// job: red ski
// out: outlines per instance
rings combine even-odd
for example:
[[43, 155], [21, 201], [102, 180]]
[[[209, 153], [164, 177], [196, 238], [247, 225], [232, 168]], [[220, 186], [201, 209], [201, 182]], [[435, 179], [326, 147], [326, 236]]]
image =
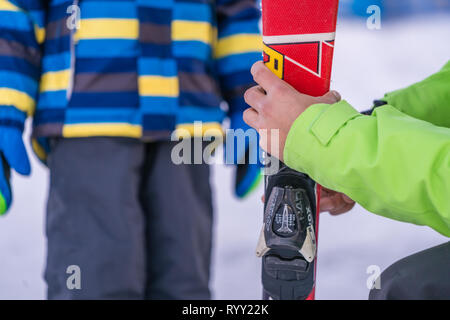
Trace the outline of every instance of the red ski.
[[[265, 195], [264, 226], [258, 246], [257, 254], [262, 257], [262, 280], [265, 298], [288, 300], [311, 300], [315, 298], [315, 291], [317, 256], [317, 241], [319, 218], [320, 187], [305, 174], [294, 171], [280, 163], [280, 170], [274, 175], [267, 175], [265, 181]], [[338, 0], [262, 0], [262, 11], [264, 54], [264, 62], [277, 76], [286, 81], [302, 93], [319, 97], [329, 91], [338, 7]]]

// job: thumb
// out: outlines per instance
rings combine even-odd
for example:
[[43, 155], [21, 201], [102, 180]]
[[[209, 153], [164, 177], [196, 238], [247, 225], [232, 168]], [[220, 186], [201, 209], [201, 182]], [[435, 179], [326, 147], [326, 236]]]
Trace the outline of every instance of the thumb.
[[355, 203], [355, 201], [351, 199], [351, 198], [344, 194], [342, 194], [342, 198], [346, 203], [351, 204]]
[[337, 91], [331, 90], [333, 91], [330, 91], [321, 97], [321, 99], [324, 103], [333, 104], [340, 101], [341, 100], [341, 96]]

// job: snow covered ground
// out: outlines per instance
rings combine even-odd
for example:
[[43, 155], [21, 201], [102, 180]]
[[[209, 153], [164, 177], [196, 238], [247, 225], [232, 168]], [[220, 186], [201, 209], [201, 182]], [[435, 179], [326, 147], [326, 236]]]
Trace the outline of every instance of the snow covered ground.
[[[366, 28], [365, 21], [342, 20], [338, 27], [334, 73], [332, 86], [346, 99], [361, 110], [370, 106], [373, 99], [382, 96], [384, 92], [401, 87], [422, 79], [439, 69], [450, 57], [450, 16], [426, 16], [383, 25], [381, 30], [371, 31]], [[366, 299], [368, 294], [366, 282], [369, 275], [365, 272], [370, 265], [378, 265], [382, 270], [398, 259], [449, 240], [426, 227], [420, 227], [383, 218], [370, 213], [357, 206], [349, 213], [336, 218], [323, 213], [320, 223], [317, 299]], [[42, 278], [45, 254], [44, 215], [48, 178], [48, 171], [32, 156], [33, 176], [26, 178], [14, 174], [13, 182], [15, 201], [9, 214], [0, 220], [0, 299], [45, 299], [45, 284]], [[260, 261], [253, 255], [261, 223], [262, 205], [259, 200], [263, 187], [242, 202], [232, 197], [232, 169], [215, 165], [212, 184], [215, 192], [216, 228], [212, 284], [215, 299], [259, 299], [261, 294], [260, 275]]]

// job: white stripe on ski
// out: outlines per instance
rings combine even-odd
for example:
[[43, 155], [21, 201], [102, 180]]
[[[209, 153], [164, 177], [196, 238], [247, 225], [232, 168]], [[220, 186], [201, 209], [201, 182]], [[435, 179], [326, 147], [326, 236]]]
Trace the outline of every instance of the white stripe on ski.
[[286, 35], [272, 36], [263, 36], [263, 42], [269, 45], [274, 44], [287, 44], [291, 43], [314, 42], [319, 42], [331, 41], [335, 40], [335, 32], [330, 33], [326, 33], [304, 34]]
[[321, 75], [312, 70], [305, 66], [293, 59], [287, 56], [285, 56], [285, 59], [289, 61], [308, 72], [320, 78], [321, 78]]

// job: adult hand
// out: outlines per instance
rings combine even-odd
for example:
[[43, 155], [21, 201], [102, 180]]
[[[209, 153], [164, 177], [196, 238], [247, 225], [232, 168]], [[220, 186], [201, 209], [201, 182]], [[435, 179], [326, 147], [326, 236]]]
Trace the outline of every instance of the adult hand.
[[320, 212], [328, 212], [332, 215], [339, 215], [347, 212], [351, 210], [355, 205], [355, 201], [354, 201], [344, 194], [326, 188], [322, 186], [320, 202], [319, 207], [320, 205]]
[[[247, 104], [252, 107], [244, 111], [243, 117], [245, 122], [250, 126], [258, 130], [260, 134], [260, 145], [267, 152], [283, 161], [283, 152], [286, 139], [289, 131], [294, 121], [310, 106], [314, 104], [321, 103], [333, 104], [340, 100], [340, 95], [334, 91], [329, 92], [321, 97], [314, 97], [302, 94], [287, 83], [280, 79], [267, 68], [261, 60], [252, 66], [251, 72], [255, 81], [258, 85], [251, 88], [246, 91], [244, 97]], [[273, 130], [278, 130], [278, 141], [273, 141], [272, 136]]]

